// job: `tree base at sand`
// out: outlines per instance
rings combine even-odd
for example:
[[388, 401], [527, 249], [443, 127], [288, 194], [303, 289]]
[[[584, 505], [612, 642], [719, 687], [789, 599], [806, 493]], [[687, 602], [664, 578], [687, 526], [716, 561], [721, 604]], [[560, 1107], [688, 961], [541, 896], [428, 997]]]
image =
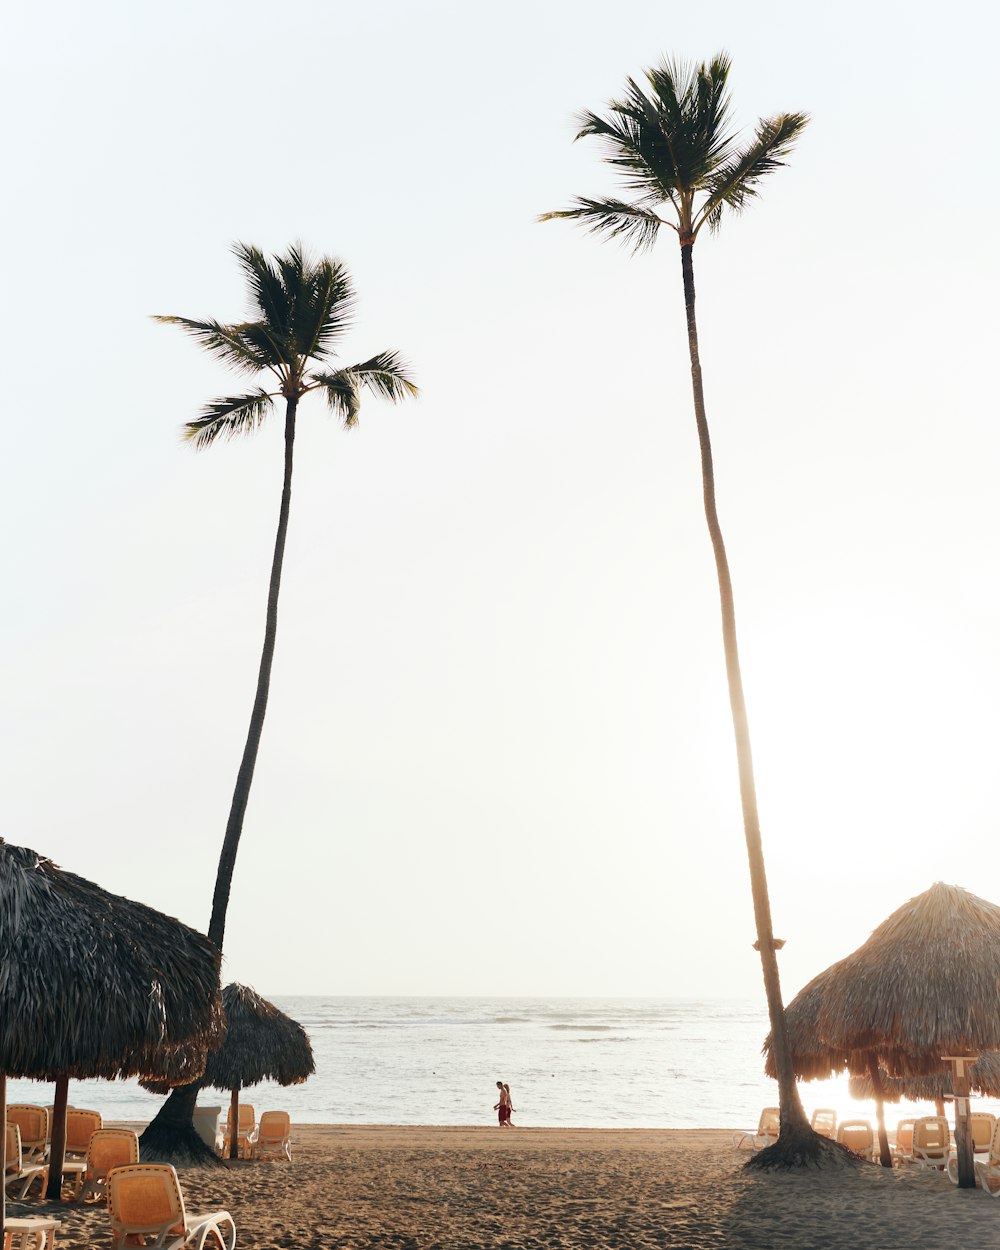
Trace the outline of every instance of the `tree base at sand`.
[[140, 1155], [142, 1162], [170, 1163], [177, 1167], [224, 1167], [223, 1163], [193, 1127], [193, 1113], [201, 1083], [197, 1083], [175, 1088], [140, 1137]]
[[806, 1167], [847, 1169], [859, 1166], [865, 1161], [839, 1143], [814, 1132], [809, 1126], [802, 1129], [794, 1127], [785, 1129], [777, 1142], [762, 1149], [751, 1157], [744, 1166], [745, 1170], [760, 1171], [789, 1170]]

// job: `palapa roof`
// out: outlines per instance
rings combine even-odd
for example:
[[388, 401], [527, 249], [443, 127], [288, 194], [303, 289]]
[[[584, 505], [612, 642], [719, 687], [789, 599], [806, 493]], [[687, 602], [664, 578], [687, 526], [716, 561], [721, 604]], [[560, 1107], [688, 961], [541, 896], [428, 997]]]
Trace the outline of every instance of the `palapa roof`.
[[[835, 965], [811, 980], [786, 1006], [784, 1011], [786, 1030], [795, 1076], [803, 1080], [826, 1079], [836, 1075], [852, 1065], [859, 1071], [865, 1070], [865, 1058], [852, 1056], [849, 1052], [834, 1049], [823, 1042], [818, 1033], [818, 1021], [828, 980]], [[765, 1060], [765, 1073], [773, 1079], [778, 1079], [772, 1044], [772, 1037], [769, 1031], [762, 1049]]]
[[[303, 1027], [249, 987], [231, 982], [221, 992], [227, 1023], [225, 1039], [220, 1048], [208, 1055], [202, 1080], [204, 1086], [226, 1091], [253, 1086], [265, 1080], [272, 1080], [283, 1086], [302, 1083], [316, 1070], [311, 1045]], [[143, 1085], [154, 1092], [165, 1092], [166, 1082], [146, 1080]]]
[[[953, 1083], [951, 1070], [925, 1076], [897, 1077], [882, 1076], [883, 1100], [890, 1102], [899, 1102], [903, 1098], [914, 1102], [931, 1101], [953, 1097]], [[982, 1054], [969, 1069], [970, 1092], [988, 1098], [1000, 1098], [1000, 1052], [990, 1051]], [[858, 1075], [850, 1077], [849, 1090], [851, 1097], [861, 1100], [869, 1100], [875, 1098], [871, 1077]]]
[[959, 888], [939, 882], [901, 907], [880, 924], [861, 947], [829, 970], [817, 1019], [819, 1036], [834, 1049], [875, 1050], [890, 1076], [920, 1075], [942, 1070], [941, 1055], [983, 1052], [1000, 1048], [1000, 907]]
[[199, 1075], [206, 1045], [217, 1041], [225, 1027], [219, 988], [220, 954], [203, 934], [149, 907], [108, 892], [88, 880], [62, 870], [29, 848], [13, 846], [0, 839], [0, 1071], [10, 1076], [54, 1080], [61, 1076], [84, 1078], [158, 1074], [175, 1083]]

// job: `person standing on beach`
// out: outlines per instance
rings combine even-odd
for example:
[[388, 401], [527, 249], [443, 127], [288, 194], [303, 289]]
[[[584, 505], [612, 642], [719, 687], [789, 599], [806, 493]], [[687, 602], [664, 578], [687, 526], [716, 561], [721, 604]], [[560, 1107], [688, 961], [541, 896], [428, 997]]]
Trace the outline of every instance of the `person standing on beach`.
[[513, 1109], [509, 1084], [504, 1083], [503, 1088], [506, 1105], [506, 1127], [515, 1127], [512, 1122], [511, 1117]]
[[502, 1082], [498, 1080], [495, 1084], [500, 1092], [498, 1103], [494, 1105], [494, 1110], [498, 1111], [498, 1123], [499, 1127], [505, 1127], [509, 1126], [510, 1114], [510, 1101], [509, 1088]]

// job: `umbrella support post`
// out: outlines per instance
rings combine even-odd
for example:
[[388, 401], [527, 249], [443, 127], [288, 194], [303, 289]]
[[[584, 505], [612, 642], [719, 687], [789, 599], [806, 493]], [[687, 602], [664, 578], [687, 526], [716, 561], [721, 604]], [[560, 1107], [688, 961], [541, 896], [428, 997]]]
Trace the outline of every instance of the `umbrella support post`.
[[968, 1116], [969, 1112], [969, 1068], [978, 1056], [942, 1056], [943, 1059], [951, 1063], [955, 1109], [955, 1140], [956, 1144], [959, 1188], [974, 1188], [976, 1184], [971, 1133]]
[[874, 1053], [870, 1053], [868, 1058], [870, 1075], [872, 1082], [876, 1108], [879, 1147], [881, 1167], [892, 1168], [892, 1158], [885, 1125], [884, 1100], [884, 1094], [878, 1062]]
[[235, 1088], [231, 1091], [230, 1122], [230, 1144], [228, 1158], [232, 1160], [238, 1159], [239, 1125], [239, 1089]]
[[45, 1196], [48, 1201], [60, 1201], [62, 1194], [63, 1164], [65, 1155], [66, 1121], [69, 1077], [58, 1077], [55, 1087], [51, 1141], [49, 1155], [49, 1168], [48, 1181]]
[[[6, 1210], [5, 1206], [6, 1190], [5, 1184], [0, 1184], [0, 1246], [4, 1243]], [[6, 1090], [6, 1073], [0, 1073], [0, 1110], [1, 1122], [6, 1126], [6, 1109], [7, 1105]], [[0, 1144], [0, 1158], [2, 1158], [3, 1168], [2, 1176], [6, 1179], [6, 1131]]]

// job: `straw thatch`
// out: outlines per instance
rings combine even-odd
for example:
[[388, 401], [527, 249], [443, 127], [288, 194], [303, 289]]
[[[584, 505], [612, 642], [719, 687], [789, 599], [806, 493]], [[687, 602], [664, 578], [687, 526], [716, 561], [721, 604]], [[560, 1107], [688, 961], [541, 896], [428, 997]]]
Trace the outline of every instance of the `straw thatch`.
[[942, 1070], [941, 1055], [981, 1052], [1000, 1048], [1000, 908], [956, 886], [937, 883], [924, 893], [910, 900], [874, 930], [867, 943], [829, 970], [817, 1018], [818, 1034], [833, 1050], [877, 1051], [880, 1063], [890, 1076], [919, 1076]]
[[[208, 1055], [203, 1076], [200, 1083], [204, 1086], [225, 1091], [240, 1090], [269, 1079], [285, 1086], [304, 1082], [315, 1069], [310, 1041], [303, 1027], [250, 988], [238, 983], [231, 983], [223, 988], [222, 998], [227, 1024], [225, 1040], [219, 1049]], [[144, 1080], [144, 1087], [158, 1093], [167, 1092], [164, 1081]]]
[[[220, 954], [205, 936], [154, 909], [109, 893], [30, 850], [0, 841], [0, 1073], [47, 1080], [158, 1074], [173, 1082], [199, 1075], [207, 1044], [216, 1044], [225, 1027], [219, 988]], [[200, 1047], [183, 1045], [198, 1036]]]
[[[882, 1091], [885, 1101], [898, 1102], [904, 1099], [915, 1102], [935, 1102], [955, 1096], [951, 1071], [917, 1077], [882, 1077]], [[1000, 1099], [1000, 1051], [983, 1052], [969, 1070], [970, 1092], [987, 1098]], [[849, 1090], [851, 1097], [861, 1100], [874, 1099], [873, 1083], [869, 1075], [850, 1077]]]

